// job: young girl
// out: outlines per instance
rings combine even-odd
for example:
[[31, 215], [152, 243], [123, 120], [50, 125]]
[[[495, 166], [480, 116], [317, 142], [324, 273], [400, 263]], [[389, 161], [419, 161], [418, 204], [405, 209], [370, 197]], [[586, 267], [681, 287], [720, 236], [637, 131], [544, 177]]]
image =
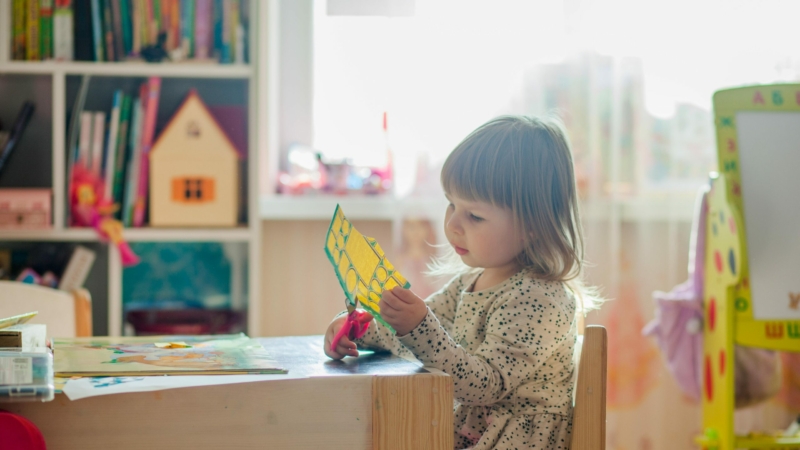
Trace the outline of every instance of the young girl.
[[[396, 288], [382, 293], [381, 316], [395, 329], [396, 335], [375, 322], [360, 340], [342, 339], [334, 350], [329, 344], [346, 319], [340, 315], [327, 328], [324, 351], [333, 359], [359, 355], [356, 346], [389, 350], [401, 356], [412, 355], [426, 365], [447, 372], [454, 382], [455, 449], [569, 449], [572, 422], [573, 352], [576, 339], [576, 309], [594, 306], [594, 298], [581, 282], [583, 243], [570, 147], [562, 129], [551, 122], [526, 117], [504, 116], [485, 123], [465, 138], [446, 159], [440, 179], [449, 202], [445, 218], [445, 234], [455, 257], [467, 266], [444, 287], [424, 301], [410, 290]], [[440, 260], [437, 271], [448, 267]]]

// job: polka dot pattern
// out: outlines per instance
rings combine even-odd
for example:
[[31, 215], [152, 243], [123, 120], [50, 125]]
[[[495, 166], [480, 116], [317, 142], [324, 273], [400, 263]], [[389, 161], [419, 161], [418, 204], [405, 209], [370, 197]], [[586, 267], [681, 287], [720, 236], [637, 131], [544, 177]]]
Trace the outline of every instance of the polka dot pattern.
[[472, 271], [453, 278], [444, 288], [427, 299], [428, 314], [416, 329], [398, 338], [381, 326], [374, 326], [357, 342], [365, 347], [386, 349], [405, 357], [418, 359], [427, 366], [442, 370], [452, 377], [454, 385], [455, 449], [569, 449], [571, 429], [574, 362], [573, 357], [576, 334], [576, 301], [561, 283], [536, 280], [522, 271], [502, 283], [486, 290], [472, 292], [472, 287], [479, 276], [480, 271]]

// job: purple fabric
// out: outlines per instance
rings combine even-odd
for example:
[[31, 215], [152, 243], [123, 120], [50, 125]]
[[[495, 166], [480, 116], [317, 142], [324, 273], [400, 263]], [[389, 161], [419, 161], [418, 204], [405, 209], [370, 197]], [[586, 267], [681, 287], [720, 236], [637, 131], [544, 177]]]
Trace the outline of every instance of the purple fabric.
[[[701, 396], [701, 371], [703, 348], [703, 287], [707, 198], [707, 189], [703, 189], [698, 198], [693, 219], [688, 269], [689, 279], [666, 293], [659, 291], [652, 293], [656, 304], [654, 320], [645, 326], [643, 334], [655, 337], [665, 359], [669, 370], [684, 393], [695, 400], [699, 400]], [[736, 345], [734, 350], [735, 368], [735, 407], [749, 406], [769, 398], [780, 389], [781, 380], [779, 355], [773, 351]]]
[[643, 330], [643, 334], [655, 337], [664, 357], [669, 370], [684, 393], [695, 400], [699, 400], [701, 393], [700, 377], [701, 371], [703, 344], [702, 328], [703, 318], [702, 300], [703, 296], [703, 286], [706, 212], [707, 208], [707, 189], [703, 189], [699, 195], [696, 203], [691, 236], [688, 269], [689, 279], [666, 293], [659, 291], [653, 293], [655, 304], [655, 317]]
[[643, 333], [655, 337], [665, 359], [667, 367], [681, 389], [688, 396], [696, 400], [700, 400], [701, 390], [700, 379], [703, 343], [702, 326], [702, 307], [696, 294], [694, 280], [690, 279], [667, 293], [657, 292], [653, 293], [656, 304], [656, 317], [644, 328]]

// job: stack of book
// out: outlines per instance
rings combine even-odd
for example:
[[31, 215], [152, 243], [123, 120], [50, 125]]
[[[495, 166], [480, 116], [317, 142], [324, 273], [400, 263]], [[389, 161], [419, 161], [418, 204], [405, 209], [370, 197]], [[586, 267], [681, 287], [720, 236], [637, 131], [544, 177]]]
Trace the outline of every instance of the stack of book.
[[171, 60], [217, 61], [221, 63], [246, 63], [248, 54], [249, 0], [13, 0], [12, 31], [12, 56], [14, 60], [52, 60], [121, 61], [141, 59], [146, 48], [159, 47]]
[[110, 203], [119, 205], [118, 217], [126, 227], [142, 227], [145, 223], [145, 212], [148, 195], [148, 155], [154, 141], [161, 86], [161, 78], [153, 77], [141, 84], [137, 97], [118, 89], [114, 94], [111, 111], [80, 111], [80, 115], [77, 146], [73, 150], [72, 164], [81, 166], [91, 172], [104, 183], [103, 199]]

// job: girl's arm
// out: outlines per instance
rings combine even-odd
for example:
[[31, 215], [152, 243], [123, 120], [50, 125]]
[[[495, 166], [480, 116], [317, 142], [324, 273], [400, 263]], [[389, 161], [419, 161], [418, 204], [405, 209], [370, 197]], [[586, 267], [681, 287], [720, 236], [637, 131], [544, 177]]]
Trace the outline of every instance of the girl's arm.
[[[444, 328], [445, 332], [449, 333], [452, 329], [457, 304], [460, 293], [463, 289], [463, 283], [460, 276], [456, 276], [441, 289], [427, 298], [425, 302]], [[392, 332], [378, 322], [373, 319], [367, 332], [362, 338], [355, 340], [359, 347], [371, 349], [390, 351], [401, 356], [413, 356]], [[339, 315], [347, 315], [346, 311]]]
[[[427, 366], [433, 366], [449, 374], [454, 381], [454, 396], [461, 404], [472, 406], [493, 404], [506, 396], [523, 383], [530, 381], [535, 371], [546, 362], [571, 335], [570, 331], [575, 317], [557, 303], [547, 298], [538, 298], [520, 295], [501, 302], [487, 320], [485, 338], [473, 355], [451, 338], [434, 315], [429, 313], [416, 329], [397, 339], [403, 344], [421, 361]], [[564, 355], [565, 361], [571, 360], [571, 355]]]
[[468, 274], [463, 274], [452, 278], [442, 289], [432, 294], [424, 301], [439, 321], [441, 325], [448, 334], [452, 333], [457, 307], [461, 294], [465, 288], [465, 277], [469, 278]]

